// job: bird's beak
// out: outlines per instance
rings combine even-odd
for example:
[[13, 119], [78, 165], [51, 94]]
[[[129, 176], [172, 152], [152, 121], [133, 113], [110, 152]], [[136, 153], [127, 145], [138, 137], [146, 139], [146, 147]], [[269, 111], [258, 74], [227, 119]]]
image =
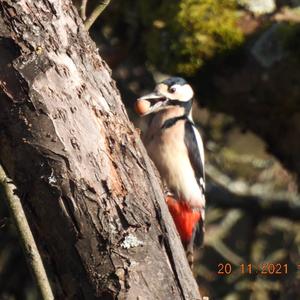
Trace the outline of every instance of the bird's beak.
[[166, 103], [168, 99], [164, 96], [161, 94], [157, 92], [153, 92], [151, 93], [146, 95], [136, 100], [135, 105], [135, 110], [139, 115], [143, 116], [151, 113], [155, 111]]

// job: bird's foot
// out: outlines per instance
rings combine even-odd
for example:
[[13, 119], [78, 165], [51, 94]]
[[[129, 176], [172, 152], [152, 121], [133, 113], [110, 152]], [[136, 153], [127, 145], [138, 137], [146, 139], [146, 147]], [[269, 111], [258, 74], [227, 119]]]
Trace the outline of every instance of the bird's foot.
[[190, 249], [186, 251], [186, 256], [190, 267], [193, 272], [194, 263], [194, 260], [193, 249]]

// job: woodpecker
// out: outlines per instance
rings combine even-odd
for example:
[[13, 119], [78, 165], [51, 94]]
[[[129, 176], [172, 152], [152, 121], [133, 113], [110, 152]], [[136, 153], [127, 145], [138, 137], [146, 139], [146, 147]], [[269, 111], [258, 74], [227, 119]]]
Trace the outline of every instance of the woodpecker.
[[151, 115], [148, 127], [143, 138], [143, 141], [150, 157], [156, 166], [164, 183], [169, 191], [166, 201], [186, 252], [189, 263], [192, 268], [193, 260], [193, 246], [197, 224], [199, 224], [201, 237], [201, 243], [203, 239], [205, 212], [205, 186], [204, 163], [204, 151], [202, 139], [192, 119], [192, 105], [194, 93], [192, 88], [183, 78], [177, 77], [172, 77], [163, 81], [156, 86], [153, 92], [142, 97], [136, 100], [135, 105], [135, 110], [140, 116]]

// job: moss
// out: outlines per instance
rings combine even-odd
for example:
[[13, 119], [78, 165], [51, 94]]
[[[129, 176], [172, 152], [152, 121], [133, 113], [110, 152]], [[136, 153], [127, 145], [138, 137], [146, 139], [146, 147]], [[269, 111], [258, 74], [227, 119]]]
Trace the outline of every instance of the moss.
[[184, 0], [180, 1], [140, 1], [140, 11], [142, 22], [149, 31], [145, 33], [144, 37], [146, 46], [147, 55], [151, 63], [158, 67], [162, 71], [172, 73], [180, 73], [186, 75], [192, 75], [203, 65], [204, 61], [216, 54], [224, 52], [241, 44], [243, 40], [243, 36], [240, 30], [236, 25], [237, 20], [236, 1], [232, 0]]

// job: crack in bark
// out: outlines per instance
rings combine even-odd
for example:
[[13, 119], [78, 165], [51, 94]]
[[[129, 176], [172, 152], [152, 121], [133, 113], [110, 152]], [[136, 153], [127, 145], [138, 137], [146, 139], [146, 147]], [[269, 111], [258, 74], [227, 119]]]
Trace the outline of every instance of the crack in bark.
[[[0, 28], [0, 38], [7, 35], [16, 53], [12, 54], [0, 46], [1, 54], [5, 54], [0, 66], [0, 79], [7, 81], [6, 90], [1, 83], [0, 106], [0, 122], [1, 126], [0, 144], [0, 159], [18, 186], [20, 193], [28, 193], [27, 200], [35, 213], [30, 217], [30, 221], [37, 229], [37, 240], [45, 244], [55, 267], [49, 268], [54, 279], [59, 282], [64, 295], [57, 290], [56, 298], [91, 299], [135, 299], [137, 295], [145, 300], [151, 298], [151, 290], [155, 290], [161, 299], [173, 298], [190, 300], [198, 295], [197, 287], [191, 275], [184, 276], [184, 270], [189, 272], [187, 263], [180, 261], [184, 256], [170, 216], [163, 212], [164, 221], [161, 218], [160, 205], [164, 205], [159, 183], [143, 148], [128, 119], [114, 81], [110, 77], [110, 71], [105, 62], [98, 56], [95, 44], [91, 41], [70, 1], [26, 0], [19, 2], [4, 0], [0, 3], [0, 24], [5, 23], [5, 28]], [[142, 241], [145, 245], [124, 250], [119, 243], [128, 231], [132, 231]], [[163, 248], [159, 243], [158, 237], [162, 231], [167, 239]], [[115, 249], [120, 255], [111, 256]], [[139, 272], [148, 280], [144, 283]], [[160, 278], [155, 278], [159, 269]], [[115, 274], [119, 267], [120, 274]]]

